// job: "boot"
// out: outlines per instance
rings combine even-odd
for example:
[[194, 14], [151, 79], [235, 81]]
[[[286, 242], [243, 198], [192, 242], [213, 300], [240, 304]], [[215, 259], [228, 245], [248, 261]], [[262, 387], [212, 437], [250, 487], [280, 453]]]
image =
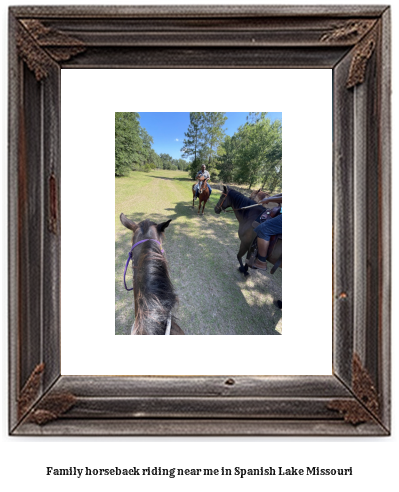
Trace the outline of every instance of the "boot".
[[253, 268], [256, 269], [267, 271], [267, 263], [260, 260], [258, 259], [260, 258], [256, 258], [253, 264]]

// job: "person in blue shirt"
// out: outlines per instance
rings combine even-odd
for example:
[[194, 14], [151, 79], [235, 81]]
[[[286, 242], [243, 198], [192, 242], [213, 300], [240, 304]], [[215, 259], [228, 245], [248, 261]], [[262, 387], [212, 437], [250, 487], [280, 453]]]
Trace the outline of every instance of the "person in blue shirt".
[[[282, 234], [282, 206], [280, 212], [277, 216], [262, 223], [254, 229], [254, 230], [257, 235], [257, 241], [258, 253], [254, 263], [253, 267], [260, 270], [267, 270], [266, 258], [270, 242], [270, 236], [278, 234]], [[259, 202], [260, 204], [274, 202], [282, 204], [282, 194], [265, 198]]]

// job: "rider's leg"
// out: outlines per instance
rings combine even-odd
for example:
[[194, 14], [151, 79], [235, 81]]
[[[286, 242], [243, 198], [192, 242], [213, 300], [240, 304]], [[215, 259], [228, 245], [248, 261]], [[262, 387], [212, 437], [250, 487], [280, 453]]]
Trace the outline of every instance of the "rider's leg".
[[255, 268], [263, 270], [267, 270], [267, 265], [266, 261], [268, 248], [271, 240], [267, 241], [259, 237], [257, 239], [258, 253], [253, 265]]
[[278, 234], [282, 233], [282, 217], [281, 215], [264, 222], [254, 229], [254, 230], [258, 237], [257, 239], [258, 253], [253, 266], [259, 269], [266, 270], [267, 266], [266, 262], [267, 254], [270, 242], [271, 235]]
[[258, 258], [262, 259], [260, 260], [266, 261], [267, 253], [270, 242], [270, 240], [265, 240], [260, 237], [257, 238], [258, 254]]

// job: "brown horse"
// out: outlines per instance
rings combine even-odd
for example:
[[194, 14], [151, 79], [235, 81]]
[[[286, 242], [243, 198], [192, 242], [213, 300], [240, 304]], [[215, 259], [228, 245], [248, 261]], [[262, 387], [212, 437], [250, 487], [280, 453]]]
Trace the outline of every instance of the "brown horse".
[[132, 246], [125, 269], [125, 275], [131, 258], [133, 265], [133, 289], [128, 289], [125, 277], [124, 279], [126, 290], [134, 290], [134, 298], [135, 320], [131, 331], [131, 335], [184, 335], [182, 329], [178, 326], [172, 313], [178, 300], [169, 276], [167, 262], [163, 254], [162, 243], [164, 236], [164, 231], [172, 220], [157, 224], [147, 219], [137, 224], [128, 218], [122, 213], [120, 217], [121, 223], [127, 228], [133, 231]]
[[[251, 247], [256, 236], [253, 225], [266, 210], [262, 205], [257, 205], [256, 201], [250, 199], [233, 189], [229, 188], [224, 185], [222, 195], [214, 209], [215, 213], [219, 214], [227, 208], [232, 207], [237, 219], [239, 223], [238, 235], [241, 242], [237, 256], [240, 266], [238, 270], [248, 276], [248, 262], [244, 265], [241, 258], [246, 254], [249, 262], [251, 255]], [[273, 247], [270, 245], [268, 252], [267, 260], [274, 265], [271, 274], [281, 265], [281, 247]], [[256, 205], [250, 208], [241, 209], [252, 205]]]
[[265, 192], [261, 189], [257, 189], [259, 190], [253, 190], [250, 195], [249, 198], [253, 200], [257, 203], [258, 203], [265, 198], [269, 198], [270, 196], [269, 194]]
[[[202, 179], [201, 182], [199, 192], [199, 201], [198, 214], [200, 214], [201, 203], [202, 204], [203, 204], [202, 210], [202, 214], [204, 214], [204, 209], [207, 201], [208, 201], [210, 194], [206, 179]], [[193, 207], [194, 209], [195, 191], [195, 183], [192, 187], [193, 195]]]

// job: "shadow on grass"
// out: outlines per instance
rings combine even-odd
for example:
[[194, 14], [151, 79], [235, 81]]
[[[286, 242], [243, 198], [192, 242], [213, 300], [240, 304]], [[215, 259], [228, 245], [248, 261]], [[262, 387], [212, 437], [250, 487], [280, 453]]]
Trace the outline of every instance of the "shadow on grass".
[[194, 180], [189, 177], [185, 178], [181, 177], [171, 178], [172, 177], [160, 176], [150, 175], [148, 176], [157, 179], [173, 181], [186, 182], [193, 182]]
[[[177, 202], [173, 208], [167, 208], [158, 213], [149, 214], [137, 213], [121, 210], [129, 218], [137, 222], [148, 218], [157, 223], [172, 219], [170, 226], [166, 229], [164, 247], [169, 266], [170, 275], [179, 298], [179, 306], [176, 314], [180, 325], [187, 335], [281, 335], [281, 310], [275, 305], [275, 301], [281, 298], [281, 273], [279, 278], [266, 272], [250, 271], [249, 277], [244, 277], [238, 270], [238, 262], [236, 256], [239, 248], [238, 223], [234, 214], [215, 215], [214, 208], [220, 196], [219, 192], [213, 192], [205, 208], [205, 215], [197, 215], [197, 206], [193, 209], [191, 200]], [[134, 318], [133, 291], [126, 291], [123, 284], [123, 273], [127, 257], [131, 247], [132, 233], [119, 224], [117, 228], [115, 251], [116, 281], [116, 334], [129, 334]], [[132, 270], [130, 266], [127, 275], [128, 286], [132, 284]]]

